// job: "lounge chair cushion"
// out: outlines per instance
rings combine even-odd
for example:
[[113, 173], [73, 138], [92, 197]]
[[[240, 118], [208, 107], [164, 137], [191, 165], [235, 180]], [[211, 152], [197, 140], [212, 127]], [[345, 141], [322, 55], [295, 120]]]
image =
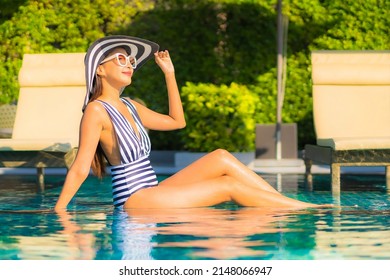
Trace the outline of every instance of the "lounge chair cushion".
[[60, 139], [74, 139], [78, 142], [78, 137], [79, 125], [82, 114], [83, 99], [85, 92], [85, 86], [64, 87], [29, 87], [20, 89], [20, 95], [12, 138], [16, 140], [19, 139], [33, 139], [45, 141], [45, 139], [57, 139], [63, 141]]
[[317, 144], [333, 147], [337, 149], [353, 149], [358, 148], [367, 149], [390, 147], [388, 140], [390, 135], [390, 51], [313, 51], [312, 57], [313, 103], [313, 111], [315, 130], [317, 138]]
[[343, 137], [336, 138], [322, 139], [317, 139], [317, 144], [321, 146], [327, 146], [332, 148], [335, 150], [353, 150], [376, 149], [388, 149], [390, 146], [390, 137], [363, 137], [359, 138]]
[[39, 150], [65, 153], [78, 146], [79, 125], [82, 115], [82, 107], [85, 94], [84, 59], [85, 53], [61, 53], [57, 54], [25, 54], [19, 76], [20, 90], [13, 130], [11, 139], [0, 139], [0, 151], [39, 151]]
[[78, 53], [62, 54], [50, 53], [48, 54], [37, 54], [39, 55], [29, 54], [25, 55], [23, 59], [23, 65], [19, 72], [19, 82], [21, 87], [32, 87], [75, 86], [85, 86], [84, 59], [85, 53]]
[[386, 51], [317, 51], [312, 53], [312, 77], [314, 85], [389, 85], [390, 75], [390, 70], [389, 63], [390, 53]]

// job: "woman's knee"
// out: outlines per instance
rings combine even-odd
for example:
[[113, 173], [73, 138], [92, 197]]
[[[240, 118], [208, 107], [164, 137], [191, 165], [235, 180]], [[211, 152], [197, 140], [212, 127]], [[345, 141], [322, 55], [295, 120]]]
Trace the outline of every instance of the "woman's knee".
[[217, 148], [219, 149], [216, 149], [212, 152], [220, 156], [225, 156], [230, 154], [230, 152], [225, 149], [221, 148]]
[[228, 162], [232, 160], [234, 158], [232, 154], [228, 151], [224, 149], [217, 149], [212, 152], [213, 156], [217, 157], [220, 161], [224, 161]]

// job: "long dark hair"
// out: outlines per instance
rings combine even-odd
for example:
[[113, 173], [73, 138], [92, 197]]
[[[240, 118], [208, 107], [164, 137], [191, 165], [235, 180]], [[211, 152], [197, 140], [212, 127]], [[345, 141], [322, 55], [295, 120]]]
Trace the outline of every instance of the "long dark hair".
[[[100, 142], [99, 142], [91, 165], [92, 171], [94, 175], [101, 179], [102, 177], [106, 175], [106, 161], [104, 153], [102, 148]], [[89, 101], [89, 103], [95, 100], [101, 96], [102, 94], [102, 83], [101, 78], [97, 75], [96, 74], [93, 90], [93, 92]]]

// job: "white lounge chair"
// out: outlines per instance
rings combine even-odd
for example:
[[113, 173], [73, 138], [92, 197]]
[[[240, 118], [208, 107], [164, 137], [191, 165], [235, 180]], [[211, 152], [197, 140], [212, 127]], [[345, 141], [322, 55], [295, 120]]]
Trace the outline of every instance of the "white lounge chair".
[[340, 166], [386, 166], [387, 185], [390, 179], [390, 51], [313, 51], [312, 56], [313, 108], [315, 131], [318, 145], [305, 145], [305, 155], [306, 173], [309, 183], [311, 179], [311, 166], [313, 161], [324, 164], [330, 165], [332, 190], [340, 193]]
[[82, 114], [82, 107], [85, 94], [84, 53], [61, 53], [57, 54], [25, 54], [19, 75], [20, 91], [11, 139], [0, 139], [0, 167], [37, 167], [38, 181], [42, 187], [44, 183], [44, 168], [55, 167], [69, 167], [73, 160], [78, 146], [79, 125]]

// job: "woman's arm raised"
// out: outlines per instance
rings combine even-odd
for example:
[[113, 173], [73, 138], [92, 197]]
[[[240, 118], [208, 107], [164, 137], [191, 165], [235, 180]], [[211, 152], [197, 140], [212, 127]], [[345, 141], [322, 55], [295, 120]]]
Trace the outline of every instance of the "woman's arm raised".
[[133, 102], [136, 106], [144, 125], [148, 128], [154, 130], [170, 130], [179, 129], [185, 127], [186, 123], [185, 119], [181, 100], [175, 76], [175, 70], [168, 51], [155, 52], [155, 60], [158, 65], [164, 73], [167, 87], [169, 106], [169, 114], [167, 115], [161, 114], [148, 109], [137, 102]]

